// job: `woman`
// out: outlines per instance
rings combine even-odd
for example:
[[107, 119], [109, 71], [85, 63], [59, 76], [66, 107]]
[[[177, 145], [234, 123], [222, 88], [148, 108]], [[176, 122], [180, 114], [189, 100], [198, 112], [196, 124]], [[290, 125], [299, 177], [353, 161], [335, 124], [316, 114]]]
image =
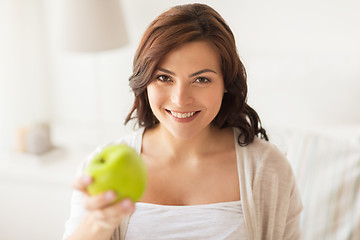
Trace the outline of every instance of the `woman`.
[[[134, 59], [133, 74], [130, 78], [130, 85], [135, 95], [135, 103], [125, 122], [135, 119], [141, 128], [133, 134], [116, 142], [125, 142], [140, 152], [148, 170], [148, 185], [142, 198], [136, 204], [127, 199], [114, 204], [115, 193], [111, 191], [90, 198], [85, 187], [91, 183], [92, 179], [86, 176], [81, 177], [73, 184], [76, 190], [73, 195], [71, 216], [66, 225], [65, 239], [110, 239], [300, 239], [299, 218], [302, 206], [292, 171], [287, 161], [275, 147], [267, 142], [266, 132], [261, 126], [259, 116], [246, 102], [247, 90], [245, 69], [237, 54], [234, 37], [229, 27], [218, 13], [207, 5], [199, 4], [191, 4], [173, 7], [154, 20], [144, 34]], [[81, 169], [87, 165], [85, 161]]]

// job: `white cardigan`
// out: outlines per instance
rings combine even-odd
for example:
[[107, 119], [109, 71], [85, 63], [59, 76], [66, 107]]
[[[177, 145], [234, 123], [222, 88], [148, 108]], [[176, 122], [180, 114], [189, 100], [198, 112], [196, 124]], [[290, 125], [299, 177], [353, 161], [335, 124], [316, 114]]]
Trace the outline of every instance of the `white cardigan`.
[[[258, 138], [254, 138], [254, 142], [245, 147], [241, 147], [238, 143], [238, 138], [241, 131], [234, 127], [234, 139], [236, 146], [237, 163], [239, 176], [240, 190], [240, 194], [248, 239], [253, 240], [265, 239], [269, 240], [292, 239], [300, 239], [300, 214], [302, 210], [302, 204], [291, 167], [287, 160], [279, 150], [272, 144]], [[64, 239], [68, 237], [81, 221], [84, 213], [81, 200], [78, 192], [74, 192], [72, 199], [70, 219], [67, 221]], [[143, 133], [143, 129], [110, 144], [115, 144], [123, 142], [134, 148], [140, 153]], [[130, 217], [122, 221], [121, 225], [115, 230], [111, 240], [125, 240], [126, 232]], [[85, 167], [92, 157], [101, 150], [104, 146], [100, 147], [84, 162], [79, 170], [78, 174], [81, 175]]]

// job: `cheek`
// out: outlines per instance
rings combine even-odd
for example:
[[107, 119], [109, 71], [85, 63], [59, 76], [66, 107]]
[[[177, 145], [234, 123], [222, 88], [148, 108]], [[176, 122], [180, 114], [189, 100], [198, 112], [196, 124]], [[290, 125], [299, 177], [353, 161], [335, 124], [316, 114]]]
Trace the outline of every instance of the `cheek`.
[[147, 88], [147, 93], [150, 106], [153, 111], [157, 109], [155, 108], [160, 105], [163, 100], [164, 96], [164, 92], [162, 91], [158, 88], [150, 84]]
[[212, 91], [208, 92], [200, 97], [204, 103], [208, 106], [215, 109], [220, 108], [222, 101], [223, 95], [223, 91], [219, 91], [219, 89], [215, 89]]

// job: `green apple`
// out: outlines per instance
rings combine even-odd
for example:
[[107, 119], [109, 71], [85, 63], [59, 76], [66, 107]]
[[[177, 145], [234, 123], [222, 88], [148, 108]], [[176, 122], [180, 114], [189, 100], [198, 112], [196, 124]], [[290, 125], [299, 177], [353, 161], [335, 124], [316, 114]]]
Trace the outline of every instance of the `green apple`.
[[147, 178], [147, 174], [145, 165], [139, 154], [132, 148], [125, 144], [121, 144], [117, 145], [106, 146], [101, 152], [94, 157], [86, 168], [85, 172], [93, 178], [93, 182], [89, 185], [87, 189], [90, 195], [96, 195], [112, 189], [117, 195], [116, 202], [127, 197], [131, 199], [135, 202], [139, 200], [145, 191]]

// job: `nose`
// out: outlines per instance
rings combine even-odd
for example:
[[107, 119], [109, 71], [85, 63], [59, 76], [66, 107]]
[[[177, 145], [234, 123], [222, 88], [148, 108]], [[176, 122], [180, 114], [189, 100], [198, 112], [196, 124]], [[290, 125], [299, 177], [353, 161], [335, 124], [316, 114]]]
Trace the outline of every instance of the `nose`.
[[171, 101], [175, 104], [180, 107], [188, 105], [192, 103], [193, 101], [192, 91], [191, 86], [189, 86], [183, 83], [179, 83], [179, 82], [173, 86], [171, 90]]

